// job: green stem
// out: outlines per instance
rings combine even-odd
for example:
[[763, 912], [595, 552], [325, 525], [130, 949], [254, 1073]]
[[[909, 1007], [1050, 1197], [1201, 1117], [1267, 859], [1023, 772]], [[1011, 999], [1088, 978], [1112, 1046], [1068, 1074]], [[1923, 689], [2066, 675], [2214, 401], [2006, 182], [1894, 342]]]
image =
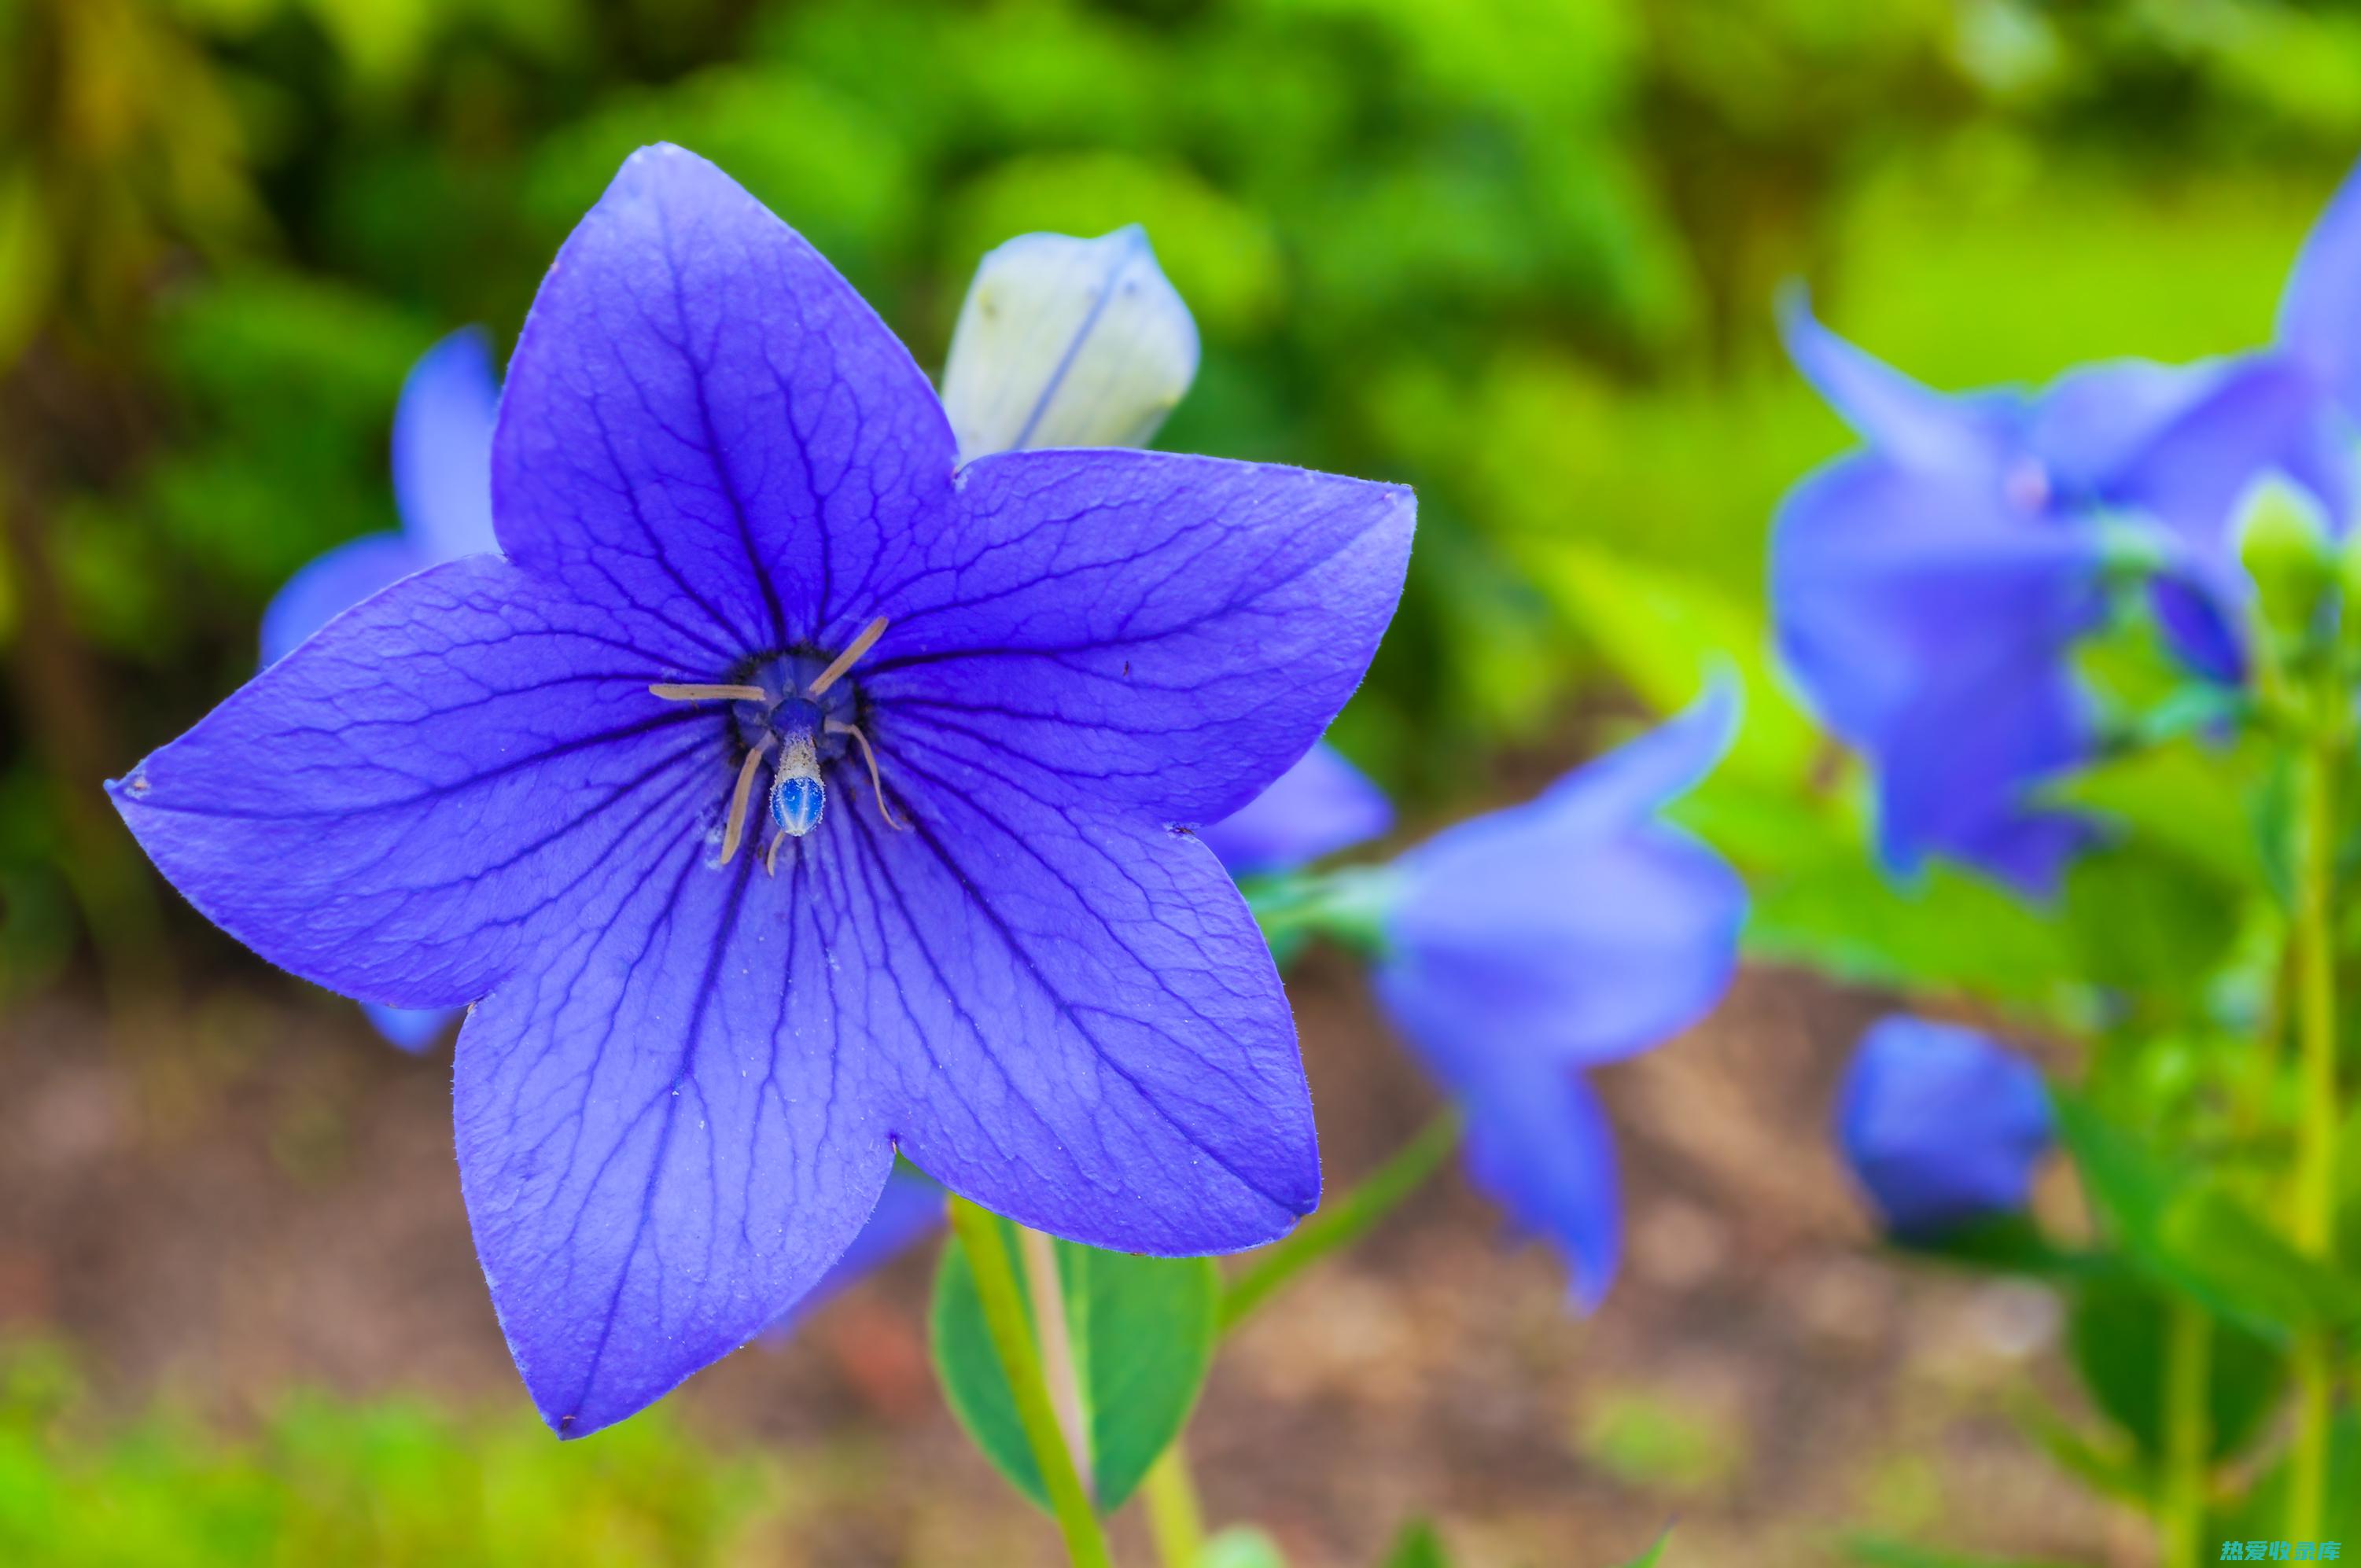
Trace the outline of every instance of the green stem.
[[2159, 1508], [2160, 1568], [2186, 1568], [2203, 1561], [2210, 1455], [2212, 1446], [2210, 1398], [2211, 1321], [2202, 1308], [2187, 1300], [2175, 1301], [2169, 1328], [2165, 1373], [2167, 1464]]
[[972, 1271], [983, 1316], [1014, 1397], [1017, 1412], [1074, 1568], [1112, 1568], [1113, 1562], [1104, 1534], [1078, 1474], [1051, 1403], [1039, 1354], [998, 1217], [954, 1194], [950, 1204], [952, 1224]]
[[1054, 1241], [1043, 1233], [1016, 1227], [1017, 1250], [1032, 1307], [1032, 1319], [1042, 1360], [1045, 1387], [1084, 1493], [1095, 1495], [1093, 1455], [1074, 1339]]
[[1142, 1486], [1150, 1530], [1163, 1568], [1192, 1568], [1204, 1551], [1202, 1518], [1195, 1484], [1185, 1451], [1185, 1438], [1178, 1436], [1148, 1471]]
[[1257, 1255], [1255, 1261], [1227, 1285], [1221, 1306], [1220, 1332], [1228, 1332], [1305, 1267], [1360, 1239], [1425, 1183], [1458, 1145], [1465, 1123], [1455, 1105], [1438, 1113], [1420, 1133], [1342, 1200], [1323, 1207], [1281, 1241]]
[[[2294, 1229], [2300, 1249], [2325, 1262], [2334, 1260], [2338, 1107], [2334, 888], [2336, 844], [2335, 773], [2341, 751], [2340, 724], [2322, 722], [2303, 755], [2300, 780], [2301, 817], [2295, 916], [2301, 1111]], [[2297, 1431], [2291, 1459], [2287, 1531], [2290, 1539], [2310, 1540], [2318, 1536], [2324, 1496], [2334, 1376], [2334, 1347], [2325, 1330], [2300, 1334], [2293, 1347], [2298, 1406]]]

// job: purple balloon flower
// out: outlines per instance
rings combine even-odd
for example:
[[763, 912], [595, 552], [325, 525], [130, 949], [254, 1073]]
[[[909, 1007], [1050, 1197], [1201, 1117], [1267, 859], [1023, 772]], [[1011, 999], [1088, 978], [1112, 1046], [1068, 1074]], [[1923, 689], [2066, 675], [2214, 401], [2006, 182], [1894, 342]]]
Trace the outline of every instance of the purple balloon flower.
[[2053, 1141], [2053, 1113], [2041, 1074], [2032, 1064], [1976, 1030], [1897, 1014], [1882, 1020], [1865, 1032], [1839, 1091], [1837, 1135], [1845, 1159], [1890, 1230], [1905, 1238], [1929, 1238], [1972, 1219], [2019, 1210], [2026, 1204], [2035, 1171]]
[[1392, 806], [1379, 788], [1325, 740], [1318, 743], [1251, 803], [1235, 814], [1201, 830], [1201, 836], [1235, 877], [1279, 874], [1386, 833], [1393, 824]]
[[[262, 663], [274, 663], [337, 615], [401, 578], [445, 561], [498, 550], [491, 516], [490, 445], [499, 390], [488, 341], [480, 331], [467, 329], [447, 335], [423, 356], [406, 379], [396, 409], [391, 460], [402, 532], [366, 535], [328, 551], [295, 574], [265, 609], [260, 636]], [[383, 1038], [406, 1051], [423, 1051], [459, 1016], [456, 1009], [411, 1009], [364, 1003], [362, 1011]]]
[[1385, 1007], [1443, 1085], [1465, 1106], [1470, 1172], [1526, 1227], [1549, 1238], [1570, 1256], [1576, 1300], [1587, 1311], [1603, 1300], [1620, 1260], [1621, 1217], [1611, 1141], [1604, 1114], [1579, 1071], [1643, 1051], [1695, 1022], [1715, 1005], [1733, 975], [1747, 898], [1736, 873], [1705, 845], [1658, 819], [1662, 806], [1702, 779], [1727, 749], [1736, 723], [1733, 690], [1720, 685], [1683, 716], [1565, 777], [1532, 802], [1456, 825], [1401, 857], [1375, 986]]
[[1399, 598], [1413, 520], [1408, 491], [1292, 469], [1137, 452], [1047, 450], [958, 462], [944, 411], [899, 342], [814, 250], [709, 163], [665, 147], [636, 153], [560, 252], [515, 349], [493, 442], [499, 556], [473, 556], [406, 578], [335, 621], [110, 788], [152, 859], [201, 910], [269, 959], [335, 990], [404, 1006], [473, 1005], [456, 1054], [456, 1150], [477, 1245], [512, 1354], [547, 1420], [574, 1436], [629, 1415], [776, 1319], [838, 1260], [875, 1205], [897, 1150], [947, 1187], [1023, 1223], [1097, 1246], [1167, 1255], [1243, 1249], [1282, 1234], [1319, 1194], [1312, 1119], [1283, 991], [1243, 900], [1190, 828], [1236, 811], [1308, 748], [1356, 684]]
[[1790, 356], [1870, 447], [1809, 476], [1783, 503], [1772, 546], [1773, 604], [1784, 656], [1832, 729], [1868, 754], [1878, 771], [1881, 853], [1891, 869], [1908, 873], [1934, 852], [1976, 866], [2031, 894], [2048, 896], [2090, 830], [2079, 818], [2034, 804], [2039, 786], [2088, 759], [2095, 741], [2090, 706], [2069, 664], [2074, 645], [2104, 620], [2110, 542], [2101, 520], [2146, 528], [2161, 564], [2152, 586], [2161, 625], [2191, 667], [2216, 679], [2241, 678], [2243, 582], [2229, 533], [2241, 497], [2268, 473], [2289, 474], [2341, 515], [2345, 491], [2317, 379], [2283, 354], [2175, 368], [2131, 360], [2073, 371], [2034, 397], [2004, 389], [1948, 397], [1923, 387], [1820, 327], [1796, 293], [1782, 312]]

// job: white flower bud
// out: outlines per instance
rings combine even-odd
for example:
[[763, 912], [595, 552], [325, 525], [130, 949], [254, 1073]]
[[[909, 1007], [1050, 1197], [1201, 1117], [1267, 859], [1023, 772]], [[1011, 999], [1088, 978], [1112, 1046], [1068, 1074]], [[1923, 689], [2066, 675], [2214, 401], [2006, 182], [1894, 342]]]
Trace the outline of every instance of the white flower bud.
[[1188, 309], [1159, 269], [1144, 230], [1135, 225], [1093, 240], [1043, 233], [1017, 236], [989, 252], [979, 266], [955, 329], [942, 380], [942, 396], [964, 462], [992, 452], [1050, 447], [1138, 446], [1147, 444], [1191, 382], [1199, 361], [1199, 337]]

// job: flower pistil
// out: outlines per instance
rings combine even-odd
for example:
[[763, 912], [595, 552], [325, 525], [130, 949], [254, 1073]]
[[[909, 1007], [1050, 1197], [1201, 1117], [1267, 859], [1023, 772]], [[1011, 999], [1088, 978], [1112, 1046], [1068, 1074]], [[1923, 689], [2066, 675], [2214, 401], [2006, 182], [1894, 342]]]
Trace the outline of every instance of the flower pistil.
[[764, 857], [765, 871], [774, 875], [778, 852], [787, 837], [803, 838], [818, 828], [827, 803], [822, 764], [843, 756], [848, 741], [860, 749], [882, 817], [889, 828], [903, 828], [885, 802], [877, 756], [867, 736], [851, 716], [858, 703], [843, 677], [882, 636], [889, 621], [883, 616], [873, 619], [849, 644], [807, 681], [801, 673], [816, 661], [808, 655], [790, 653], [757, 660], [745, 681], [722, 683], [659, 683], [649, 685], [651, 695], [670, 702], [728, 702], [744, 751], [730, 795], [718, 865], [729, 865], [742, 842], [753, 784], [765, 759], [776, 756], [766, 806], [775, 829]]

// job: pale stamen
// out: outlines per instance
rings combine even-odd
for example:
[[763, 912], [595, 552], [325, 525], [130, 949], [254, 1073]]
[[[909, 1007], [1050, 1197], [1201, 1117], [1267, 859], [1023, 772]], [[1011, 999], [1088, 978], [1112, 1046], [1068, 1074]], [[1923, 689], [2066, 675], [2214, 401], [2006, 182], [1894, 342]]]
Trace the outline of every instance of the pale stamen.
[[880, 814], [889, 828], [895, 830], [905, 830], [907, 825], [895, 819], [884, 798], [879, 767], [876, 756], [866, 736], [857, 725], [831, 718], [825, 722], [828, 733], [848, 735], [859, 747], [866, 764]]
[[765, 871], [767, 875], [775, 877], [775, 866], [781, 846], [789, 836], [785, 830], [778, 830], [774, 834], [765, 855]]
[[886, 630], [888, 619], [881, 616], [869, 622], [850, 644], [821, 673], [807, 688], [804, 695], [810, 699], [818, 699], [838, 680], [872, 647]]
[[733, 790], [730, 810], [726, 821], [720, 863], [725, 866], [732, 860], [741, 840], [752, 785], [761, 762], [773, 743], [772, 737], [765, 735], [748, 752], [741, 764]]
[[647, 688], [653, 696], [669, 701], [704, 701], [719, 700], [769, 702], [769, 694], [761, 687], [751, 685], [719, 684], [655, 684]]

